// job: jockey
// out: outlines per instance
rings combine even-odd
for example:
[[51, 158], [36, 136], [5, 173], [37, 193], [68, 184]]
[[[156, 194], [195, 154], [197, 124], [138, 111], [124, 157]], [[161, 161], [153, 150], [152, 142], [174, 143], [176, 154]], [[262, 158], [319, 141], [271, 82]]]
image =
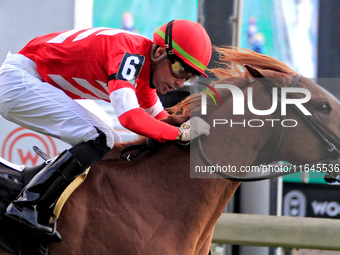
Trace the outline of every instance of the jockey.
[[204, 72], [211, 58], [211, 42], [205, 30], [200, 24], [186, 20], [175, 20], [165, 24], [155, 31], [153, 41], [143, 36], [126, 31], [101, 27], [52, 33], [35, 38], [16, 54], [9, 53], [0, 70], [0, 113], [4, 118], [26, 128], [57, 138], [71, 145], [70, 149], [64, 151], [54, 159], [29, 182], [17, 199], [8, 206], [5, 216], [35, 233], [50, 234], [53, 228], [41, 223], [39, 213], [43, 214], [53, 207], [59, 197], [69, 184], [86, 169], [100, 160], [107, 154], [117, 140], [112, 129], [72, 99], [98, 99], [110, 102], [122, 126], [138, 134], [160, 141], [172, 140], [187, 141], [201, 135], [208, 135], [210, 127], [205, 121], [197, 117], [191, 119], [191, 127], [183, 124], [179, 129], [159, 120], [168, 116], [159, 99], [156, 92], [164, 94], [183, 86], [184, 82], [199, 75], [207, 76]]

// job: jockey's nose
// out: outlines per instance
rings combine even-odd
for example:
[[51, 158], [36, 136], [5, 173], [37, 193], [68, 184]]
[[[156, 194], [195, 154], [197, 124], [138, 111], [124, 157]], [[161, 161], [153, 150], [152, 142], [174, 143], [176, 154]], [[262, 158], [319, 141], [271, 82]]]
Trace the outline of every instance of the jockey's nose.
[[184, 84], [186, 79], [177, 79], [175, 83], [176, 85], [176, 89], [179, 88], [183, 88]]

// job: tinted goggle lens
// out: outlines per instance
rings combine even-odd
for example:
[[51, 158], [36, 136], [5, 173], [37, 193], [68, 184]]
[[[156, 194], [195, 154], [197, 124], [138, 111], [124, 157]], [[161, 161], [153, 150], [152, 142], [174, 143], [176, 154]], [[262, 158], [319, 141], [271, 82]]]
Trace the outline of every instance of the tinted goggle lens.
[[183, 79], [188, 79], [186, 80], [196, 77], [196, 75], [191, 72], [186, 68], [183, 65], [180, 61], [176, 60], [171, 61], [169, 60], [170, 69], [172, 73], [176, 78]]

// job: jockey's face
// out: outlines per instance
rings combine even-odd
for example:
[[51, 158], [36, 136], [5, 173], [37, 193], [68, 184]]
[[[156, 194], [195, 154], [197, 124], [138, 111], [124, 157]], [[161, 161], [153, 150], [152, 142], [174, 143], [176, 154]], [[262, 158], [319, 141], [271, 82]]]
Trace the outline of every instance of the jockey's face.
[[[184, 85], [185, 80], [186, 82], [186, 78], [176, 78], [170, 70], [169, 59], [164, 59], [164, 60], [159, 63], [160, 64], [154, 65], [152, 67], [151, 72], [153, 84], [156, 89], [159, 93], [164, 94], [179, 87], [182, 88]], [[165, 48], [159, 47], [158, 47], [155, 53], [155, 57], [157, 58], [166, 52]]]

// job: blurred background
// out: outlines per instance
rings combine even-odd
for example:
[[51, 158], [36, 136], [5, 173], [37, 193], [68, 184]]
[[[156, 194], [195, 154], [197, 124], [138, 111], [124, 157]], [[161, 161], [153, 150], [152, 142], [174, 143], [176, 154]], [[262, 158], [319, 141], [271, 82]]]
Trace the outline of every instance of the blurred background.
[[[340, 94], [338, 83], [340, 76], [340, 37], [339, 33], [340, 1], [336, 0], [187, 0], [69, 0], [1, 0], [0, 5], [0, 62], [3, 62], [8, 52], [16, 53], [34, 37], [52, 32], [93, 27], [105, 27], [118, 28], [139, 33], [152, 39], [153, 30], [173, 19], [187, 19], [200, 22], [206, 29], [214, 46], [231, 45], [246, 48], [277, 58], [305, 76], [326, 83], [325, 87], [335, 94]], [[296, 174], [288, 177], [254, 183], [242, 183], [225, 212], [280, 215], [300, 217], [340, 218], [340, 192], [337, 185], [327, 185], [319, 174], [311, 175]], [[0, 117], [1, 132], [0, 137], [0, 157], [17, 164], [34, 165], [42, 162], [31, 148], [34, 144], [53, 157], [69, 146], [59, 141], [16, 126]], [[95, 113], [107, 123], [116, 129], [125, 141], [133, 140], [136, 135], [126, 130], [120, 125], [110, 104], [98, 101], [82, 100], [80, 103]], [[285, 253], [304, 254], [312, 254], [312, 251], [288, 251], [274, 247], [252, 247], [214, 244], [212, 251], [214, 255], [237, 254], [281, 254]], [[171, 106], [189, 94], [189, 88], [185, 88], [160, 96], [165, 107]], [[214, 67], [218, 57], [214, 55], [208, 67]]]

